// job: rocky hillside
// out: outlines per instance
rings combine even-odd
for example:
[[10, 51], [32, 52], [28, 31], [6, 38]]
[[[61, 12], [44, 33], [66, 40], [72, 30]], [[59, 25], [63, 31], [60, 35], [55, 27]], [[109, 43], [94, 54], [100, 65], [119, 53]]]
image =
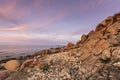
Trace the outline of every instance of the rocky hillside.
[[[5, 71], [4, 71], [0, 73], [0, 79], [5, 79], [6, 75], [8, 78], [5, 80], [120, 80], [120, 13], [118, 13], [114, 15], [109, 17], [105, 20], [98, 24], [95, 30], [90, 31], [87, 35], [83, 34], [80, 41], [79, 41], [75, 44], [69, 43], [65, 46], [61, 48], [46, 49], [35, 53], [34, 56], [28, 59], [23, 60], [21, 65], [19, 66], [18, 62], [12, 61], [8, 63], [10, 64], [5, 63], [5, 69], [7, 69], [6, 73]], [[16, 66], [10, 67], [14, 62]], [[8, 74], [9, 76], [9, 77], [7, 76]], [[8, 72], [9, 70], [9, 74]]]

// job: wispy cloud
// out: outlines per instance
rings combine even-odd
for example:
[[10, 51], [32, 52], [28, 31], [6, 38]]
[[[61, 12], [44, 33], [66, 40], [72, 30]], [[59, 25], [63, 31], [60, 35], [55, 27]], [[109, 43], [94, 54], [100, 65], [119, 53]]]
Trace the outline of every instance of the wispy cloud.
[[43, 20], [42, 22], [38, 22], [37, 24], [39, 24], [39, 27], [44, 27], [49, 25], [50, 27], [50, 25], [55, 23], [63, 19], [64, 19], [67, 14], [67, 12], [63, 12], [62, 14], [59, 14], [48, 19]]
[[27, 30], [31, 28], [31, 26], [27, 25], [19, 25], [21, 26], [9, 27], [0, 27], [0, 31], [18, 31], [23, 30]]
[[19, 6], [21, 1], [19, 0], [10, 0], [12, 1], [8, 0], [4, 0], [2, 4], [1, 6], [0, 4], [0, 20], [4, 20], [4, 21], [13, 23], [14, 24], [19, 24], [23, 23], [23, 21], [19, 21], [19, 19], [30, 14], [30, 10], [31, 12], [30, 8], [29, 8], [25, 6]]
[[66, 35], [61, 34], [55, 35], [57, 34], [40, 34], [28, 33], [24, 33], [12, 32], [4, 33], [0, 32], [0, 34], [3, 34], [1, 35], [0, 36], [0, 43], [4, 41], [5, 42], [13, 42], [11, 43], [18, 42], [16, 43], [22, 42], [31, 44], [31, 42], [39, 43], [40, 45], [40, 41], [41, 42], [45, 44], [48, 42], [57, 42], [58, 43], [63, 42], [67, 42], [71, 41], [71, 42], [80, 40], [79, 39], [79, 35], [68, 35], [64, 34]]

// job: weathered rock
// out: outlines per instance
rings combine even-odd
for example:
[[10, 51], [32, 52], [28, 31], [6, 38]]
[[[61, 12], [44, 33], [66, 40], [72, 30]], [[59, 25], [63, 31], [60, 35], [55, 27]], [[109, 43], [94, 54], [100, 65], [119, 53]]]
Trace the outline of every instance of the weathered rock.
[[113, 24], [114, 23], [114, 19], [113, 16], [109, 16], [106, 20], [106, 25], [104, 26], [109, 26]]
[[111, 53], [109, 49], [107, 49], [103, 51], [102, 54], [102, 59], [105, 60], [109, 59], [111, 57]]
[[92, 52], [90, 51], [93, 50], [93, 49], [97, 43], [98, 43], [100, 39], [98, 38], [94, 39], [90, 39], [87, 43], [86, 41], [86, 45], [85, 43], [81, 48], [81, 52], [86, 53]]
[[50, 54], [50, 53], [49, 49], [44, 49], [42, 50], [37, 52], [36, 51], [34, 55], [36, 56], [39, 55], [43, 56], [49, 54]]
[[120, 22], [120, 12], [114, 15], [114, 19], [119, 22]]
[[81, 43], [82, 43], [87, 39], [87, 35], [83, 34], [81, 37]]
[[20, 66], [20, 62], [17, 60], [9, 60], [11, 61], [7, 61], [5, 64], [4, 68], [9, 71], [16, 71], [19, 66]]
[[106, 27], [105, 25], [101, 24], [99, 24], [96, 28], [95, 30], [96, 32], [101, 30]]
[[120, 13], [118, 13], [117, 16], [117, 21], [119, 21], [120, 23]]
[[92, 39], [96, 39], [99, 38], [99, 39], [103, 37], [104, 33], [103, 31], [99, 31], [97, 32], [96, 32], [88, 37], [88, 40]]
[[101, 54], [102, 51], [110, 46], [110, 43], [106, 40], [102, 39], [104, 40], [99, 41], [98, 43], [93, 50], [93, 52], [96, 56], [100, 54]]
[[30, 60], [25, 60], [21, 66], [20, 67], [19, 71], [21, 71], [26, 67], [31, 66], [32, 62], [33, 64], [34, 59], [28, 59]]
[[81, 44], [81, 41], [77, 41], [79, 42], [76, 42], [76, 46], [77, 45]]
[[117, 62], [113, 64], [115, 67], [119, 67], [120, 69], [120, 61], [118, 62]]
[[4, 80], [11, 75], [10, 74], [9, 72], [5, 70], [6, 71], [0, 71], [0, 80]]
[[69, 48], [69, 47], [73, 47], [74, 45], [74, 44], [69, 42], [66, 47]]
[[93, 30], [89, 32], [88, 35], [89, 36], [93, 34], [94, 34], [94, 30]]
[[73, 48], [75, 45], [74, 44], [69, 42], [65, 47], [65, 49], [68, 49], [66, 50]]
[[120, 28], [120, 23], [115, 23], [115, 24], [107, 29], [107, 32], [111, 34], [117, 34], [119, 32]]

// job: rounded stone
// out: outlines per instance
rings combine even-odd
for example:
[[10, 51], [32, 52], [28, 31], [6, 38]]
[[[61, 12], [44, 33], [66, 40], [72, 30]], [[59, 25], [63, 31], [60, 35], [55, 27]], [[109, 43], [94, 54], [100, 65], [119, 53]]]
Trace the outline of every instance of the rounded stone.
[[17, 60], [10, 60], [6, 62], [4, 68], [9, 71], [16, 71], [16, 69], [20, 66], [20, 62]]

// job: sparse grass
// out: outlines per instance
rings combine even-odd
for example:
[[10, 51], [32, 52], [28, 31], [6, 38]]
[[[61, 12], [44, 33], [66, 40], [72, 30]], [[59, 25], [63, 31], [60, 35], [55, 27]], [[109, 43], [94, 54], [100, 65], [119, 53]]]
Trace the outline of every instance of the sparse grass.
[[49, 71], [50, 67], [50, 65], [46, 64], [44, 64], [41, 68], [43, 72], [45, 72]]

